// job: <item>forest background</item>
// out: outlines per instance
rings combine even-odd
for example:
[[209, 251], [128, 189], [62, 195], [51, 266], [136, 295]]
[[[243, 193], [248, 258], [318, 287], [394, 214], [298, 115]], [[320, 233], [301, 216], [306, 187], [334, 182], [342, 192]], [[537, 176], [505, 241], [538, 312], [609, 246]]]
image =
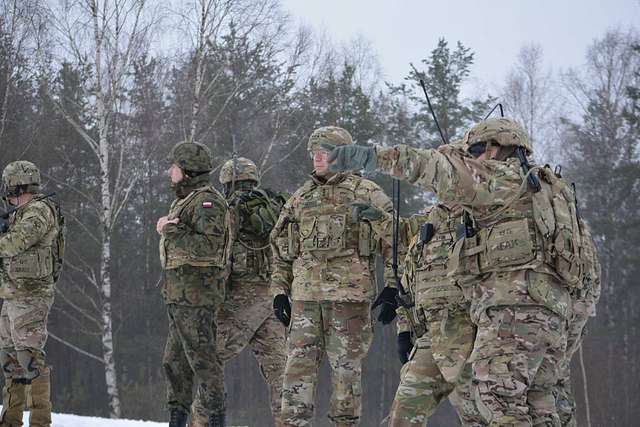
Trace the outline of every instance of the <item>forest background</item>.
[[[640, 245], [639, 199], [640, 83], [640, 37], [636, 28], [613, 29], [596, 36], [584, 54], [584, 64], [555, 72], [545, 64], [542, 48], [534, 42], [523, 46], [516, 58], [505, 64], [505, 79], [478, 86], [473, 69], [475, 54], [467, 42], [434, 37], [421, 62], [407, 65], [404, 81], [384, 81], [374, 48], [362, 37], [344, 43], [292, 21], [278, 0], [205, 0], [166, 2], [135, 0], [0, 0], [0, 167], [20, 158], [33, 161], [43, 170], [46, 192], [55, 191], [67, 218], [68, 245], [63, 276], [57, 285], [46, 355], [53, 366], [53, 402], [56, 412], [156, 420], [166, 419], [164, 380], [160, 365], [167, 331], [166, 313], [156, 286], [160, 276], [155, 223], [167, 210], [172, 197], [165, 174], [169, 149], [180, 140], [197, 140], [211, 147], [217, 165], [211, 179], [217, 184], [217, 170], [235, 151], [259, 164], [263, 186], [291, 192], [301, 185], [311, 168], [305, 142], [314, 127], [333, 124], [347, 128], [359, 144], [407, 144], [418, 147], [436, 147], [441, 141], [416, 80], [423, 77], [447, 140], [458, 139], [469, 125], [483, 118], [497, 102], [528, 130], [539, 162], [562, 166], [564, 175], [577, 186], [581, 213], [592, 227], [603, 267], [603, 291], [596, 318], [590, 321], [587, 338], [573, 365], [573, 381], [579, 405], [580, 425], [628, 426], [639, 418], [640, 320]], [[400, 365], [395, 352], [395, 328], [377, 326], [374, 342], [364, 366], [364, 425], [377, 425], [388, 411], [397, 385]], [[251, 353], [245, 352], [225, 368], [230, 422], [261, 426], [270, 424], [266, 391]], [[432, 202], [433, 196], [403, 184], [402, 213], [413, 214]], [[325, 363], [319, 387], [316, 425], [327, 426], [328, 382]], [[445, 404], [429, 425], [453, 425], [457, 421], [450, 407]], [[379, 176], [374, 179], [390, 191], [390, 181]]]

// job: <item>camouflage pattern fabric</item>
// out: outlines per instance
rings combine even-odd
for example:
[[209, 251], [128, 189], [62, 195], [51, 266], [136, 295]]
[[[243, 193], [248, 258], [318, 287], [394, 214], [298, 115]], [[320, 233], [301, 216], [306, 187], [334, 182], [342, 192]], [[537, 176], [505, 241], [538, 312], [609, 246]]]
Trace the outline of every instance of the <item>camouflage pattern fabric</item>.
[[[326, 179], [313, 176], [287, 201], [271, 234], [271, 243], [274, 259], [271, 280], [271, 295], [286, 294], [292, 301], [292, 315], [283, 393], [283, 419], [286, 425], [308, 425], [313, 415], [315, 384], [318, 364], [326, 351], [332, 370], [332, 402], [330, 418], [341, 426], [358, 424], [361, 408], [361, 361], [369, 349], [371, 338], [370, 307], [375, 291], [374, 276], [374, 262], [376, 253], [385, 252], [387, 261], [386, 276], [390, 273], [388, 247], [376, 239], [369, 224], [352, 220], [351, 203], [358, 201], [369, 204], [386, 212], [392, 211], [391, 202], [378, 185], [355, 174], [346, 173], [333, 175]], [[310, 139], [310, 144], [332, 137], [338, 143], [344, 143], [343, 132], [327, 129]]]
[[558, 366], [563, 356], [566, 333], [564, 320], [547, 309], [535, 307], [496, 307], [488, 310], [479, 320], [476, 340], [470, 360], [472, 364], [474, 381], [478, 382], [475, 392], [475, 397], [478, 408], [489, 426], [513, 425], [522, 426], [540, 425], [559, 426], [560, 422], [555, 405], [553, 390], [558, 378]]
[[370, 304], [362, 302], [331, 302], [293, 301], [292, 305], [292, 319], [288, 344], [288, 356], [285, 371], [282, 405], [282, 413], [284, 424], [290, 426], [309, 426], [313, 417], [315, 390], [319, 365], [325, 352], [331, 368], [332, 395], [329, 418], [336, 426], [358, 425], [361, 413], [361, 363], [368, 351], [372, 341], [372, 328], [370, 316]]
[[[9, 221], [9, 230], [0, 236], [0, 296], [4, 299], [0, 316], [0, 359], [6, 384], [12, 383], [12, 387], [5, 387], [7, 392], [21, 390], [19, 383], [31, 383], [30, 425], [46, 427], [51, 424], [50, 370], [46, 364], [44, 348], [48, 336], [47, 329], [47, 320], [54, 298], [54, 289], [56, 265], [60, 264], [57, 245], [60, 230], [56, 211], [44, 200], [32, 200], [17, 209]], [[15, 407], [8, 413], [3, 408], [2, 419], [3, 423], [11, 418], [19, 419], [23, 408]], [[24, 396], [14, 396], [20, 401]], [[36, 193], [35, 198], [42, 196]]]
[[222, 185], [236, 181], [251, 180], [259, 183], [258, 169], [256, 165], [252, 160], [242, 157], [228, 160], [223, 165], [220, 171], [219, 177], [219, 181]]
[[559, 380], [555, 387], [557, 408], [562, 426], [568, 426], [573, 427], [577, 425], [576, 414], [576, 403], [572, 391], [570, 366], [573, 356], [579, 349], [584, 338], [587, 321], [596, 314], [596, 305], [599, 299], [601, 290], [601, 269], [594, 244], [587, 224], [581, 220], [582, 240], [582, 245], [581, 249], [585, 252], [583, 258], [589, 262], [585, 263], [582, 289], [572, 291], [573, 315], [568, 326], [568, 337], [566, 354], [560, 365]]
[[160, 256], [165, 275], [162, 293], [166, 304], [175, 304], [197, 306], [217, 305], [224, 297], [224, 288], [216, 278], [228, 276], [229, 257], [231, 252], [233, 220], [224, 197], [211, 187], [205, 186], [191, 192], [184, 198], [175, 200], [172, 204], [168, 215], [169, 219], [179, 218], [179, 224], [168, 223], [164, 228], [160, 242]]
[[[403, 366], [399, 385], [393, 402], [389, 419], [389, 426], [424, 426], [441, 401], [448, 397], [456, 410], [463, 425], [481, 425], [482, 419], [475, 405], [471, 384], [471, 365], [465, 362], [470, 354], [475, 336], [475, 326], [470, 322], [467, 310], [456, 311], [452, 310], [445, 316], [440, 312], [427, 325], [428, 333], [417, 339], [409, 362]], [[444, 333], [440, 332], [444, 328]]]
[[[473, 284], [477, 282], [477, 277], [469, 274], [450, 277], [447, 266], [448, 253], [456, 238], [456, 228], [462, 217], [461, 209], [451, 209], [443, 205], [435, 205], [430, 210], [423, 223], [433, 224], [434, 233], [427, 242], [422, 242], [417, 235], [409, 245], [403, 279], [415, 302], [413, 313], [414, 318], [424, 323], [427, 332], [417, 340], [409, 362], [403, 366], [400, 383], [392, 407], [389, 426], [423, 426], [435, 411], [440, 401], [448, 396], [456, 409], [463, 425], [478, 425], [483, 422], [475, 404], [471, 384], [471, 365], [467, 362], [472, 350], [477, 327], [470, 321], [469, 300]], [[403, 328], [405, 315], [399, 314], [399, 333]]]
[[229, 259], [232, 241], [233, 219], [223, 196], [206, 183], [207, 176], [189, 180], [189, 187], [184, 186], [176, 194], [186, 194], [173, 202], [168, 215], [169, 219], [179, 218], [178, 224], [169, 223], [164, 227], [160, 241], [160, 256], [164, 274], [162, 293], [169, 317], [169, 331], [163, 361], [167, 384], [167, 403], [169, 408], [189, 412], [192, 404], [194, 386], [204, 416], [224, 414], [224, 392], [223, 369], [216, 350], [216, 314], [224, 298], [226, 281], [229, 274]]
[[474, 215], [479, 231], [475, 239], [463, 239], [457, 248], [459, 265], [472, 265], [459, 261], [465, 257], [474, 258], [482, 279], [475, 288], [471, 308], [471, 318], [478, 328], [472, 358], [475, 402], [489, 425], [529, 425], [541, 423], [557, 424], [559, 420], [553, 401], [552, 387], [557, 380], [557, 366], [566, 343], [566, 322], [571, 314], [571, 303], [566, 286], [558, 280], [559, 275], [541, 250], [535, 250], [544, 240], [533, 224], [533, 201], [518, 162], [514, 159], [503, 161], [473, 159], [454, 147], [444, 146], [437, 150], [420, 150], [403, 145], [377, 151], [378, 168], [435, 193], [442, 202], [461, 205]]
[[215, 319], [217, 306], [184, 306], [170, 303], [167, 307], [169, 322], [169, 330], [163, 360], [163, 367], [167, 381], [167, 405], [170, 410], [176, 409], [189, 413], [192, 404], [194, 387], [196, 392], [197, 398], [201, 405], [202, 414], [207, 418], [213, 414], [223, 414], [225, 409], [225, 396], [222, 364], [216, 353], [216, 326]]
[[[52, 297], [54, 292], [53, 287], [54, 279], [53, 275], [54, 265], [54, 248], [59, 230], [57, 220], [52, 209], [44, 200], [33, 200], [20, 207], [10, 219], [9, 232], [0, 235], [0, 255], [2, 266], [0, 270], [0, 280], [2, 284], [0, 291], [0, 297], [7, 299], [36, 296], [47, 297]], [[34, 195], [35, 199], [41, 195]]]
[[[226, 300], [218, 311], [216, 322], [218, 326], [216, 348], [219, 360], [223, 365], [236, 356], [248, 346], [257, 360], [262, 375], [268, 386], [272, 413], [276, 426], [280, 426], [280, 419], [283, 376], [287, 353], [285, 330], [284, 326], [274, 317], [271, 300], [268, 291], [267, 283], [240, 283], [232, 281], [228, 291]], [[193, 405], [192, 418], [199, 418], [199, 424], [193, 422], [193, 426], [201, 425], [206, 426], [208, 422], [203, 415], [204, 409], [197, 397]]]
[[[268, 281], [270, 274], [271, 251], [268, 241], [268, 235], [276, 221], [278, 212], [272, 213], [261, 217], [266, 232], [256, 231], [250, 217], [256, 213], [251, 210], [239, 209], [239, 205], [250, 204], [268, 191], [251, 187], [246, 189], [243, 185], [247, 181], [237, 181], [238, 187], [227, 199], [230, 205], [236, 208], [238, 228], [232, 250], [232, 268], [230, 277], [227, 283], [226, 298], [217, 315], [216, 322], [218, 326], [217, 339], [217, 353], [222, 365], [236, 356], [247, 347], [251, 349], [259, 365], [261, 373], [268, 386], [272, 413], [276, 426], [282, 425], [280, 420], [283, 375], [286, 358], [286, 344], [285, 327], [274, 316]], [[207, 419], [200, 415], [204, 412], [201, 404], [196, 398], [192, 418], [200, 418], [193, 425], [207, 425]]]
[[[374, 255], [382, 249], [372, 232], [370, 224], [353, 222], [351, 214], [351, 203], [357, 201], [370, 204], [387, 212], [392, 210], [391, 202], [382, 189], [376, 184], [355, 174], [346, 173], [334, 175], [326, 181], [314, 175], [287, 201], [271, 234], [271, 239], [274, 259], [271, 286], [271, 295], [285, 294], [295, 301], [336, 301], [371, 302], [375, 292], [374, 281]], [[390, 261], [388, 255], [385, 260]]]

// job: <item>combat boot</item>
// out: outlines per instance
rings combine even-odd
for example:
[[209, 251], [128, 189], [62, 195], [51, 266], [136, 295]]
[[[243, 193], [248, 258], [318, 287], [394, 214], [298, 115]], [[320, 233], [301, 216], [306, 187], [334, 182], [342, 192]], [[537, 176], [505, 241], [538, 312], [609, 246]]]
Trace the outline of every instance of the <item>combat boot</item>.
[[22, 427], [23, 412], [26, 400], [26, 386], [28, 381], [23, 378], [16, 378], [14, 379], [6, 379], [2, 394], [3, 396], [3, 406], [2, 413], [0, 416], [0, 427]]
[[186, 427], [186, 425], [188, 414], [180, 409], [171, 409], [170, 416], [169, 427]]
[[50, 370], [49, 367], [42, 369], [39, 375], [31, 381], [29, 407], [30, 411], [29, 422], [30, 427], [51, 427], [51, 415], [52, 407], [50, 395]]
[[225, 427], [225, 415], [224, 413], [222, 414], [213, 414], [209, 416], [209, 418], [208, 427]]

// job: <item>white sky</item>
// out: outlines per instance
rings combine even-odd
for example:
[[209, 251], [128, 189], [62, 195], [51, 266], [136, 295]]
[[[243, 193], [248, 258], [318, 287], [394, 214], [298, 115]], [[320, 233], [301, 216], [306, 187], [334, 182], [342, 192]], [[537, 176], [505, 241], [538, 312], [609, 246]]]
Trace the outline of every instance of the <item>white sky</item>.
[[442, 36], [453, 46], [459, 40], [476, 53], [471, 75], [490, 85], [498, 83], [515, 61], [518, 50], [525, 44], [532, 42], [540, 44], [544, 50], [545, 62], [555, 70], [582, 65], [586, 49], [594, 39], [600, 37], [609, 29], [617, 28], [628, 29], [632, 27], [640, 29], [640, 0], [437, 0], [283, 0], [284, 7], [295, 21], [309, 25], [317, 31], [326, 31], [335, 42], [347, 41], [361, 35], [372, 42], [382, 65], [385, 79], [399, 83], [409, 70], [409, 62], [417, 63], [428, 55]]

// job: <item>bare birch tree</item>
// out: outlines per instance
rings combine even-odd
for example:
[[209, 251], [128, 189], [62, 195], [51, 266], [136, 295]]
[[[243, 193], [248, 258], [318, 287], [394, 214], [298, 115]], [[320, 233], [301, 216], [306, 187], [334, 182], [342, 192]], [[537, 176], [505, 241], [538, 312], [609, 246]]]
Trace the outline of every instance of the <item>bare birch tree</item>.
[[0, 58], [0, 76], [3, 80], [0, 86], [0, 149], [2, 148], [4, 136], [7, 124], [8, 113], [10, 108], [9, 102], [17, 78], [33, 72], [35, 67], [29, 66], [36, 62], [32, 59], [39, 56], [47, 26], [47, 20], [44, 12], [44, 8], [41, 0], [0, 0], [0, 39], [2, 43]]
[[553, 148], [556, 111], [557, 103], [551, 71], [544, 68], [542, 46], [535, 44], [529, 44], [522, 47], [519, 52], [515, 64], [507, 76], [506, 83], [502, 91], [502, 97], [507, 116], [514, 118], [524, 125], [534, 146], [536, 154], [543, 162], [551, 161], [555, 154]]
[[[279, 3], [275, 0], [194, 0], [183, 5], [175, 11], [181, 23], [180, 28], [191, 44], [187, 55], [191, 57], [193, 72], [191, 84], [192, 98], [188, 127], [184, 131], [184, 138], [191, 141], [199, 139], [202, 133], [209, 132], [217, 120], [224, 112], [228, 104], [238, 93], [241, 88], [240, 83], [234, 87], [220, 87], [219, 82], [224, 77], [225, 67], [219, 67], [212, 73], [205, 64], [226, 30], [233, 24], [239, 36], [246, 36], [253, 33], [265, 35], [271, 30], [279, 12]], [[218, 116], [206, 124], [202, 123], [202, 106], [215, 97], [222, 99]], [[277, 31], [270, 36], [278, 35]]]
[[[120, 111], [127, 107], [123, 104], [124, 94], [130, 79], [131, 64], [146, 48], [153, 22], [148, 13], [146, 0], [75, 0], [62, 0], [53, 12], [61, 44], [67, 54], [79, 67], [89, 69], [92, 74], [86, 89], [94, 122], [90, 128], [70, 115], [57, 103], [60, 112], [75, 129], [97, 160], [98, 192], [84, 195], [96, 211], [99, 229], [92, 233], [99, 246], [99, 264], [97, 268], [89, 264], [79, 268], [84, 274], [86, 280], [96, 288], [98, 297], [96, 301], [90, 299], [90, 304], [99, 312], [98, 323], [111, 417], [121, 417], [121, 409], [117, 377], [117, 365], [114, 354], [111, 265], [112, 260], [111, 241], [118, 218], [128, 202], [133, 189], [139, 179], [138, 168], [127, 166], [127, 141], [122, 140], [123, 131], [116, 119]], [[85, 317], [96, 321], [95, 317], [85, 312]], [[81, 308], [76, 307], [76, 311], [83, 312]]]

